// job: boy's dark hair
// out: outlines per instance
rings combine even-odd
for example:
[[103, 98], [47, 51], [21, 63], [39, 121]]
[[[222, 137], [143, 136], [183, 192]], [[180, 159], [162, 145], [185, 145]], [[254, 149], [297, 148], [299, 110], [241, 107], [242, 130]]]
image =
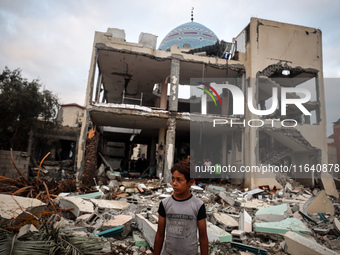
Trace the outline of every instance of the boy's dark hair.
[[187, 181], [188, 182], [191, 180], [190, 175], [190, 171], [194, 171], [194, 165], [189, 161], [191, 160], [185, 159], [173, 165], [173, 167], [171, 169], [171, 173], [174, 173], [172, 172], [177, 171], [185, 176], [185, 178]]

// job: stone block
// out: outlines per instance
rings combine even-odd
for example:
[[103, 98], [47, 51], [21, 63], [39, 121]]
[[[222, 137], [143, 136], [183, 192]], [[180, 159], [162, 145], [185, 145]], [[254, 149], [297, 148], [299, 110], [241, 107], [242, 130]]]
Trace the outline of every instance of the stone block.
[[334, 223], [333, 221], [334, 229], [335, 233], [339, 236], [340, 236], [340, 221], [336, 218], [334, 218]]
[[283, 234], [284, 234], [289, 231], [293, 231], [294, 232], [301, 235], [312, 235], [312, 233], [310, 229], [301, 221], [295, 218], [288, 218], [284, 220], [277, 222], [266, 222], [254, 223], [254, 227], [256, 232], [264, 233]]
[[58, 202], [59, 206], [63, 209], [67, 209], [72, 208], [74, 209], [70, 210], [75, 216], [76, 217], [81, 216], [79, 215], [93, 213], [94, 209], [94, 207], [92, 203], [83, 199], [79, 197], [70, 196], [66, 196], [59, 199]]
[[337, 189], [333, 178], [331, 174], [324, 172], [322, 172], [321, 176], [321, 180], [324, 188], [327, 195], [332, 196], [336, 198], [339, 198], [339, 193]]
[[128, 215], [117, 215], [113, 217], [115, 218], [114, 219], [104, 222], [101, 228], [104, 230], [111, 229], [119, 226], [123, 226], [123, 230], [121, 234], [121, 235], [124, 239], [131, 231], [131, 228], [132, 216]]
[[273, 206], [265, 208], [262, 208], [257, 211], [255, 215], [255, 220], [263, 221], [265, 222], [269, 222], [280, 221], [292, 216], [292, 213], [289, 205], [287, 204], [281, 204], [279, 205]]
[[258, 209], [268, 207], [268, 204], [267, 204], [262, 201], [257, 199], [252, 199], [254, 200], [243, 202], [241, 203], [241, 207], [249, 209]]
[[145, 239], [148, 243], [150, 247], [154, 248], [154, 243], [155, 237], [157, 230], [157, 225], [153, 224], [141, 214], [136, 214], [136, 218], [135, 219], [137, 223], [138, 227], [138, 229], [142, 232]]
[[204, 189], [198, 186], [194, 185], [193, 185], [189, 188], [192, 190], [200, 193], [204, 191]]
[[92, 214], [88, 213], [81, 215], [78, 217], [77, 216], [77, 221], [82, 221], [80, 220], [86, 221], [90, 218]]
[[207, 190], [212, 191], [216, 191], [214, 192], [219, 191], [223, 191], [227, 190], [223, 187], [213, 185], [209, 185], [207, 189]]
[[97, 192], [90, 193], [86, 194], [80, 195], [77, 197], [84, 198], [89, 198], [87, 199], [94, 198], [100, 198], [103, 194], [103, 192], [101, 191], [99, 191]]
[[244, 209], [243, 212], [240, 213], [239, 224], [239, 229], [248, 233], [252, 232], [252, 218]]
[[33, 210], [36, 208], [42, 207], [45, 208], [46, 204], [41, 201], [37, 199], [8, 195], [4, 194], [0, 194], [0, 216], [5, 219], [10, 219], [15, 218], [26, 210]]
[[233, 241], [239, 241], [241, 242], [247, 239], [247, 237], [245, 231], [239, 230], [233, 230], [231, 233]]
[[219, 195], [220, 199], [221, 198], [230, 205], [233, 206], [240, 206], [240, 202], [235, 200], [236, 199], [231, 198], [229, 195], [224, 192], [220, 192]]
[[232, 240], [232, 235], [229, 233], [207, 221], [207, 233], [209, 242], [217, 241], [224, 242], [231, 242]]
[[289, 231], [284, 235], [285, 243], [286, 243], [285, 247], [285, 251], [290, 254], [293, 255], [333, 255], [338, 254], [338, 253], [327, 248], [308, 238], [302, 236], [296, 233]]
[[142, 46], [148, 48], [155, 50], [156, 49], [157, 41], [157, 36], [149, 33], [144, 33], [142, 32], [139, 37], [139, 43], [144, 45]]
[[90, 199], [90, 201], [96, 205], [99, 209], [109, 209], [122, 210], [126, 209], [126, 208], [129, 204], [128, 202], [124, 201], [111, 200], [97, 199]]
[[253, 196], [254, 195], [260, 194], [264, 192], [264, 190], [258, 188], [256, 189], [255, 189], [248, 191], [245, 192], [240, 194], [240, 196], [244, 197], [245, 198], [249, 198]]
[[233, 229], [237, 229], [239, 225], [237, 221], [233, 218], [227, 214], [223, 213], [213, 213], [213, 216], [211, 221], [214, 225], [218, 225], [217, 224], [223, 229], [226, 231], [232, 231]]
[[315, 213], [327, 213], [333, 216], [335, 211], [335, 210], [334, 206], [332, 202], [327, 196], [325, 190], [322, 190], [315, 195], [317, 196], [312, 197], [304, 204], [303, 209], [306, 214], [311, 215]]
[[114, 219], [109, 220], [103, 223], [102, 229], [106, 228], [105, 229], [113, 228], [119, 226], [124, 225], [132, 221], [132, 216], [128, 215], [116, 215], [115, 214]]

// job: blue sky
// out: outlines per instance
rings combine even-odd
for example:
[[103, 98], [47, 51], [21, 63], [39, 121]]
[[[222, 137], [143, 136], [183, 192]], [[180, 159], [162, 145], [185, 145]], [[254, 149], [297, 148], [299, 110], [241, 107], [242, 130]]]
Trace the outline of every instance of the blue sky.
[[255, 17], [316, 28], [322, 30], [323, 38], [323, 56], [326, 98], [326, 107], [328, 128], [327, 135], [332, 133], [331, 123], [340, 118], [339, 107], [339, 101], [340, 89], [336, 78], [340, 79], [340, 30], [338, 30], [340, 5], [340, 0], [291, 0], [283, 1], [261, 0], [243, 0], [227, 1], [223, 0], [207, 1], [192, 0], [186, 1], [158, 1], [154, 0], [136, 1], [104, 0], [95, 1], [91, 0], [0, 0], [0, 67], [2, 71], [6, 65], [12, 70], [18, 68], [22, 69], [23, 76], [30, 80], [38, 78], [45, 87], [58, 95], [61, 103], [77, 103], [84, 106], [85, 98], [85, 93], [91, 56], [92, 46], [95, 31], [105, 32], [108, 27], [124, 29], [126, 34], [126, 40], [132, 42], [138, 42], [139, 33], [144, 32], [158, 35], [158, 45], [165, 35], [173, 28], [190, 20], [191, 7], [194, 7], [194, 20], [213, 30], [220, 39], [231, 41], [249, 22], [251, 17]]

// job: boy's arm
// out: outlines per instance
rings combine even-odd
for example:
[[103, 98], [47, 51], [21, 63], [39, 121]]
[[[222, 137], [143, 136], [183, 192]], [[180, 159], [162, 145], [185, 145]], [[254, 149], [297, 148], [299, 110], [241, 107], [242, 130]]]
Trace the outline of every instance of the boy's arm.
[[161, 251], [163, 245], [165, 230], [165, 222], [166, 222], [165, 218], [159, 215], [158, 220], [158, 227], [155, 238], [154, 245], [154, 255], [159, 255]]
[[206, 218], [203, 219], [198, 221], [198, 225], [199, 235], [200, 245], [201, 255], [208, 255], [208, 249], [209, 247], [207, 234], [206, 219]]

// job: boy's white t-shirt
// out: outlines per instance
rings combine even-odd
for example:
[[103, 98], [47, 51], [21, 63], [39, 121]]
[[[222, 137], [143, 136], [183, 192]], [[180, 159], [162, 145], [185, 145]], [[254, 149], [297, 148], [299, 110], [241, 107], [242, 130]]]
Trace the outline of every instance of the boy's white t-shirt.
[[178, 255], [176, 254], [191, 255], [198, 254], [197, 232], [198, 226], [197, 221], [206, 218], [206, 213], [204, 203], [199, 199], [192, 195], [190, 197], [184, 200], [178, 200], [171, 196], [161, 201], [158, 212], [160, 215], [166, 219], [165, 234], [166, 232], [165, 238], [164, 251], [169, 254]]

